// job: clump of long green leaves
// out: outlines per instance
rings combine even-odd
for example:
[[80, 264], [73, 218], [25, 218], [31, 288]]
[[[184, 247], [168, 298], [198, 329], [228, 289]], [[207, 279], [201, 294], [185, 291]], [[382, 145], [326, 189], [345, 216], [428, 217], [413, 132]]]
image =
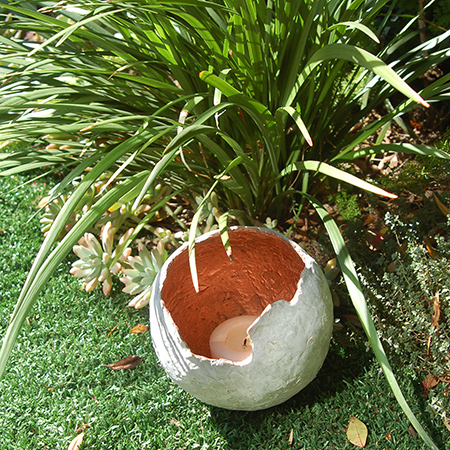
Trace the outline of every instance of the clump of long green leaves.
[[[66, 200], [45, 239], [18, 300], [0, 352], [0, 375], [5, 369], [6, 362], [23, 321], [52, 272], [87, 230], [114, 204], [130, 202], [136, 209], [162, 180], [194, 203], [197, 196], [214, 191], [222, 208], [242, 224], [260, 224], [268, 218], [282, 220], [292, 213], [293, 205], [311, 201], [318, 210], [328, 228], [355, 305], [376, 354], [394, 392], [411, 421], [429, 445], [436, 448], [404, 402], [375, 331], [349, 257], [339, 233], [314, 197], [309, 197], [311, 187], [330, 176], [385, 195], [390, 195], [339, 169], [339, 164], [356, 158], [389, 151], [402, 151], [449, 158], [448, 154], [435, 148], [412, 144], [384, 144], [381, 137], [391, 122], [412, 108], [449, 98], [450, 74], [446, 74], [417, 93], [407, 85], [450, 56], [447, 43], [450, 33], [443, 33], [422, 44], [409, 44], [419, 32], [412, 19], [390, 43], [381, 46], [378, 39], [391, 17], [395, 3], [387, 0], [255, 0], [189, 0], [178, 2], [161, 0], [99, 1], [72, 2], [9, 2], [2, 6], [0, 32], [0, 132], [3, 140], [22, 140], [26, 149], [0, 155], [0, 175], [4, 176], [33, 169], [66, 171], [57, 193], [65, 195], [74, 180], [90, 169]], [[116, 184], [102, 195], [55, 246], [74, 210], [91, 187], [106, 172], [111, 172]], [[154, 205], [129, 237], [131, 242], [168, 198]], [[379, 105], [386, 105], [388, 113], [370, 123], [362, 120]], [[364, 144], [373, 134], [379, 138], [373, 147]], [[226, 230], [225, 214], [219, 226]]]

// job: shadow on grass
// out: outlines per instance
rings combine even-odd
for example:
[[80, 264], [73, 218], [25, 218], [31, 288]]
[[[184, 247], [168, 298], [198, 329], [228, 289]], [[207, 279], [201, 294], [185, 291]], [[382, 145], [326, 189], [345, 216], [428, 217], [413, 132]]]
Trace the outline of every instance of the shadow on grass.
[[[285, 432], [295, 428], [297, 430], [308, 430], [307, 448], [322, 448], [326, 441], [320, 426], [323, 421], [329, 423], [328, 428], [329, 432], [337, 431], [338, 426], [331, 423], [332, 417], [325, 414], [327, 408], [326, 404], [332, 408], [339, 409], [343, 406], [336, 403], [333, 407], [333, 398], [339, 393], [347, 389], [349, 385], [364, 372], [369, 365], [373, 357], [363, 344], [349, 348], [344, 348], [334, 343], [331, 347], [323, 366], [314, 380], [300, 392], [282, 404], [265, 410], [251, 412], [226, 410], [215, 407], [210, 407], [211, 419], [216, 429], [228, 443], [230, 449], [251, 448], [291, 448]], [[346, 414], [344, 418], [348, 420]]]
[[[333, 341], [323, 366], [314, 380], [295, 396], [280, 405], [265, 410], [250, 412], [224, 410], [216, 407], [209, 407], [213, 426], [226, 442], [229, 450], [248, 449], [342, 449], [356, 448], [347, 441], [346, 430], [350, 417], [356, 416], [365, 422], [369, 430], [367, 449], [382, 448], [400, 450], [413, 450], [427, 448], [421, 439], [408, 427], [409, 423], [396, 402], [378, 365], [372, 352], [366, 350], [366, 345], [362, 342], [352, 347], [345, 347]], [[410, 375], [399, 367], [397, 378], [408, 401], [413, 408], [419, 421], [423, 425], [439, 448], [445, 448], [447, 440], [444, 428], [429, 410], [429, 399], [423, 396], [420, 380], [412, 380]], [[395, 437], [390, 440], [385, 437], [391, 434]]]

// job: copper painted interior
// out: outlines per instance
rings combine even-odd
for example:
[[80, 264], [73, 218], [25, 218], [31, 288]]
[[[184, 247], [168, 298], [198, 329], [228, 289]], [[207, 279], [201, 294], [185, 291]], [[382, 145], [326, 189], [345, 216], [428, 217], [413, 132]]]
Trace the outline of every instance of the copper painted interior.
[[221, 323], [230, 318], [242, 315], [260, 315], [266, 306], [278, 300], [290, 301], [294, 296], [304, 264], [300, 257], [288, 242], [274, 234], [261, 232], [253, 229], [237, 229], [229, 232], [234, 261], [230, 261], [224, 249], [219, 234], [204, 241], [196, 244], [196, 256], [200, 293], [195, 292], [190, 273], [187, 250], [183, 251], [169, 266], [162, 290], [162, 300], [178, 328], [181, 336], [194, 354], [210, 357], [209, 338], [213, 330]]

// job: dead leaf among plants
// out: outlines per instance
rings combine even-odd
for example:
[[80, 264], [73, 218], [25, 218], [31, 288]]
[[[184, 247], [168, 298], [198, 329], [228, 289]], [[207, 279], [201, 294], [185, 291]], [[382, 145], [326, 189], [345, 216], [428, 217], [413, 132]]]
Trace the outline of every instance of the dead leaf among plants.
[[365, 447], [367, 440], [368, 433], [367, 426], [360, 420], [355, 417], [351, 417], [349, 423], [346, 434], [347, 434], [347, 439], [354, 445], [361, 448]]
[[439, 383], [439, 379], [438, 378], [433, 376], [434, 375], [427, 375], [423, 381], [422, 382], [423, 387], [424, 391], [424, 395], [428, 395], [430, 390], [431, 389], [435, 387]]
[[141, 363], [143, 359], [140, 357], [136, 355], [132, 356], [130, 356], [120, 360], [116, 362], [105, 366], [115, 371], [120, 370], [134, 369]]
[[78, 435], [69, 443], [68, 450], [78, 450], [83, 441], [84, 435], [84, 433], [82, 433]]
[[148, 331], [149, 327], [141, 324], [139, 324], [137, 325], [131, 329], [131, 333], [139, 334], [146, 333], [144, 332]]
[[77, 432], [77, 434], [82, 432], [88, 428], [88, 424], [84, 423], [82, 423], [82, 426], [74, 431], [76, 434]]
[[293, 445], [294, 435], [294, 431], [292, 427], [288, 438], [288, 442], [289, 446], [292, 446]]
[[392, 439], [392, 433], [393, 431], [388, 432], [390, 433], [385, 434], [385, 436], [386, 440], [391, 441]]
[[439, 322], [441, 314], [440, 305], [440, 300], [439, 291], [437, 291], [433, 302], [433, 308], [432, 323], [432, 327], [436, 329], [439, 328]]
[[417, 433], [413, 426], [410, 424], [408, 428], [408, 434], [415, 438], [416, 439], [418, 438]]
[[[429, 394], [430, 389], [432, 389], [437, 386], [440, 382], [446, 383], [450, 386], [450, 374], [448, 374], [440, 376], [435, 376], [431, 374], [428, 374], [422, 382], [423, 387], [425, 396]], [[446, 390], [446, 392], [448, 388], [447, 386]], [[446, 395], [445, 393], [444, 391], [444, 395]]]

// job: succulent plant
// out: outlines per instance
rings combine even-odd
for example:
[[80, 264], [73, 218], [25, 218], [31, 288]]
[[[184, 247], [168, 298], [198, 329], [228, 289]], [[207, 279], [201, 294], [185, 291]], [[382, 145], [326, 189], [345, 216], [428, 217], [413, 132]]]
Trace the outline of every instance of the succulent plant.
[[273, 220], [269, 217], [267, 217], [265, 222], [263, 226], [271, 230], [276, 230], [278, 224], [278, 220], [277, 219], [273, 219]]
[[[218, 203], [217, 194], [214, 192], [212, 192], [209, 198], [206, 202], [203, 207], [200, 215], [199, 222], [204, 222], [199, 226], [200, 230], [196, 233], [198, 235], [212, 231], [218, 228], [217, 222], [220, 215], [218, 207]], [[194, 199], [199, 207], [204, 197], [198, 196]]]
[[[159, 184], [153, 189], [151, 194], [145, 194], [138, 205], [135, 204], [137, 195], [128, 197], [127, 196], [110, 207], [104, 217], [100, 219], [96, 226], [102, 225], [108, 221], [110, 217], [114, 225], [128, 228], [137, 224], [143, 219], [152, 208], [164, 199], [171, 196], [173, 191], [171, 187]], [[150, 219], [150, 222], [163, 220], [174, 213], [167, 203], [155, 212], [154, 216]], [[100, 195], [103, 191], [104, 187], [100, 192]]]
[[130, 301], [129, 306], [134, 307], [137, 309], [141, 308], [149, 303], [153, 283], [157, 274], [167, 258], [167, 252], [162, 241], [160, 241], [150, 252], [141, 241], [138, 245], [139, 256], [128, 256], [127, 261], [129, 268], [122, 268], [123, 277], [120, 279], [125, 285], [123, 292], [136, 296]]
[[114, 237], [115, 233], [111, 222], [109, 222], [101, 229], [101, 244], [92, 233], [86, 233], [72, 250], [80, 259], [72, 264], [71, 274], [78, 278], [84, 278], [83, 288], [88, 292], [94, 289], [101, 283], [104, 295], [108, 295], [112, 287], [112, 279], [111, 274], [118, 274], [122, 269], [122, 265], [131, 253], [131, 248], [124, 248], [127, 241], [134, 229], [129, 229], [119, 240], [117, 245], [114, 250]]
[[[54, 221], [58, 215], [65, 203], [67, 198], [65, 195], [60, 195], [60, 196], [52, 200], [50, 196], [42, 198], [37, 207], [44, 210], [44, 211], [40, 220], [42, 234], [43, 232], [46, 237]], [[67, 232], [73, 227], [79, 218], [79, 215], [75, 212], [73, 212], [70, 217], [66, 224], [64, 229], [57, 238], [62, 239]]]

